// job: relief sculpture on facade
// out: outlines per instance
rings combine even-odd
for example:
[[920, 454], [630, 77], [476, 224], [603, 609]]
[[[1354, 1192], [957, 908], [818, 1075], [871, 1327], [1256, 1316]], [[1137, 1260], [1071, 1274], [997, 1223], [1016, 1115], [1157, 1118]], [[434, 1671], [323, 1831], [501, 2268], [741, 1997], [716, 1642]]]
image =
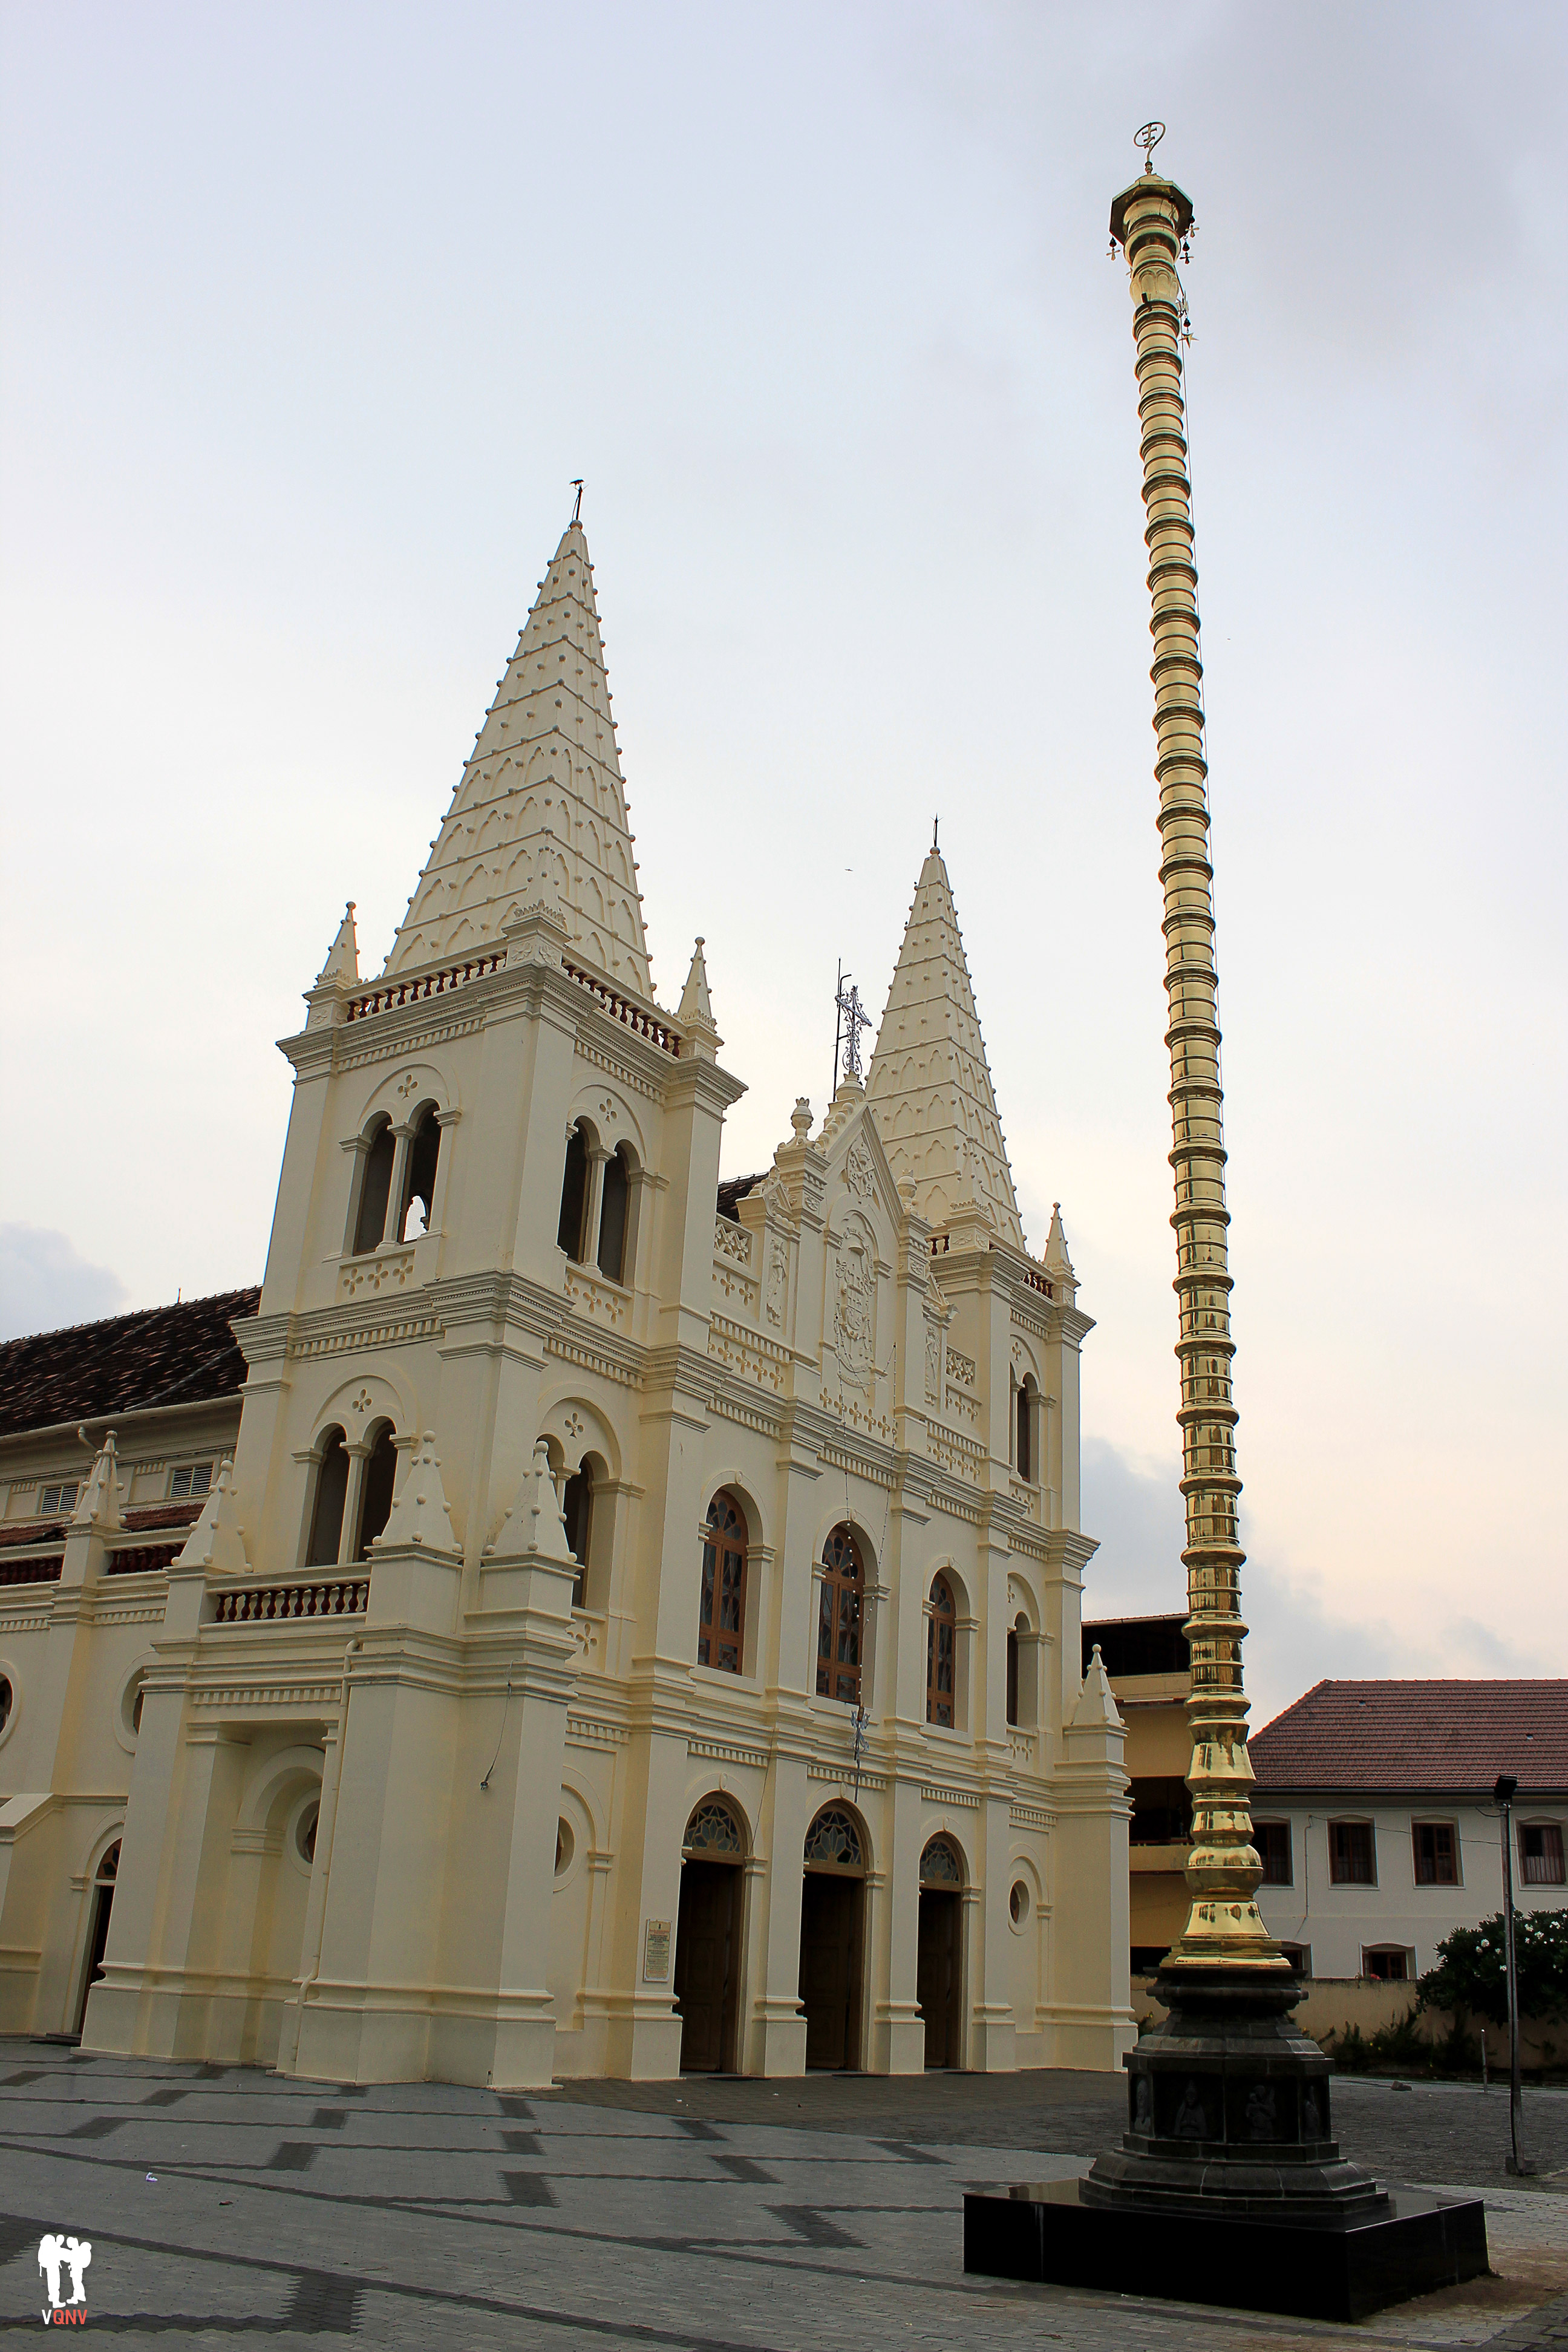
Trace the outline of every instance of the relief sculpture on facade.
[[869, 1379], [873, 1361], [876, 1269], [875, 1238], [864, 1219], [856, 1216], [847, 1224], [839, 1250], [836, 1338], [841, 1377], [864, 1386]]

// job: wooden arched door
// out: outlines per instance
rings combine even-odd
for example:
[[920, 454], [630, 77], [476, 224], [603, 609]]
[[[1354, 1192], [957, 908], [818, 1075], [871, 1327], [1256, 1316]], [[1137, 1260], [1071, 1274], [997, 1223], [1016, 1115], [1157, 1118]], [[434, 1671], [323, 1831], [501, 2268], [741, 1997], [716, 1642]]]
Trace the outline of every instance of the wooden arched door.
[[721, 1798], [707, 1798], [693, 1810], [684, 1835], [674, 1974], [674, 1994], [682, 2024], [680, 2063], [681, 2072], [731, 2073], [738, 2070], [739, 2000], [745, 1839], [738, 1816]]

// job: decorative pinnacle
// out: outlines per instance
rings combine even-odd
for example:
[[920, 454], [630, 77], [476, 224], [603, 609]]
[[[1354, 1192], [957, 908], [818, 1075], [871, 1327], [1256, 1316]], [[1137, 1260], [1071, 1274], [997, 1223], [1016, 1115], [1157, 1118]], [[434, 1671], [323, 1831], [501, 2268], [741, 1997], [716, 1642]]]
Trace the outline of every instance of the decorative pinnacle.
[[1134, 144], [1145, 153], [1145, 171], [1153, 173], [1152, 150], [1163, 139], [1165, 133], [1165, 123], [1156, 121], [1151, 121], [1143, 125], [1134, 135]]
[[580, 523], [584, 486], [584, 478], [574, 478], [570, 486], [575, 490], [575, 499], [572, 520], [574, 525]]

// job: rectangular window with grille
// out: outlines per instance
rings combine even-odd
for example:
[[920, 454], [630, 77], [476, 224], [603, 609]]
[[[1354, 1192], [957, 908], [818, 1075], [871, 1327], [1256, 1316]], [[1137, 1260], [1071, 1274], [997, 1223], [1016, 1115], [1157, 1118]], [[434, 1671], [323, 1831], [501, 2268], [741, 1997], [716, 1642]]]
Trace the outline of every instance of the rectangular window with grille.
[[1293, 1884], [1291, 1841], [1291, 1831], [1289, 1822], [1254, 1822], [1253, 1842], [1263, 1864], [1262, 1879], [1265, 1885], [1288, 1886]]
[[170, 1494], [173, 1500], [204, 1497], [210, 1492], [212, 1477], [212, 1465], [208, 1463], [179, 1465], [173, 1472]]
[[1330, 1876], [1331, 1884], [1372, 1885], [1375, 1884], [1374, 1839], [1373, 1823], [1363, 1821], [1336, 1821], [1329, 1822]]
[[79, 1485], [74, 1481], [39, 1488], [37, 1511], [42, 1517], [74, 1511], [79, 1493]]
[[1415, 1883], [1420, 1885], [1456, 1885], [1459, 1883], [1458, 1844], [1454, 1825], [1447, 1822], [1416, 1822], [1412, 1825]]
[[1519, 1833], [1521, 1879], [1527, 1885], [1563, 1885], [1565, 1877], [1563, 1832], [1561, 1824], [1542, 1822], [1520, 1824]]

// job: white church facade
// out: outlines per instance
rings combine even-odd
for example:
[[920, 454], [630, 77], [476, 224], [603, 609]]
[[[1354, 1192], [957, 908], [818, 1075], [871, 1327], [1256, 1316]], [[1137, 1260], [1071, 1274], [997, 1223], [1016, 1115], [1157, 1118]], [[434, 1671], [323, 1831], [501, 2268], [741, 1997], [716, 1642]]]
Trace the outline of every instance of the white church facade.
[[360, 977], [352, 908], [308, 997], [274, 1223], [257, 1311], [232, 1317], [244, 1380], [232, 1396], [133, 1391], [74, 1438], [69, 1334], [50, 1335], [60, 1378], [0, 1428], [0, 2031], [79, 2033], [88, 2050], [265, 2064], [308, 2079], [540, 2085], [563, 2075], [1115, 2065], [1130, 2043], [1127, 1792], [1121, 1725], [1098, 1659], [1082, 1674], [1078, 1389], [1084, 1315], [1058, 1216], [1039, 1259], [1026, 1250], [944, 862], [926, 856], [866, 1084], [846, 1076], [821, 1122], [801, 1099], [763, 1175], [721, 1181], [724, 1115], [744, 1089], [723, 1064], [700, 940], [677, 1011], [655, 1003], [586, 544], [574, 523], [552, 562], [380, 976]]

